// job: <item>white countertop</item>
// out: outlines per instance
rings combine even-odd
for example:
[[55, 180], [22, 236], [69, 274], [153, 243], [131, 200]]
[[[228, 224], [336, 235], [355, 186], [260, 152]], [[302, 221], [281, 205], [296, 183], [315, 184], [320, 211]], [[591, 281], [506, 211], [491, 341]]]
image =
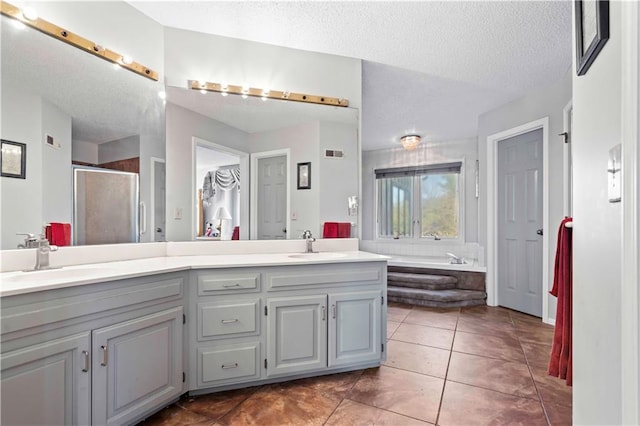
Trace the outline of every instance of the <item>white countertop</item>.
[[361, 251], [343, 251], [339, 252], [325, 252], [300, 256], [301, 253], [234, 254], [168, 256], [68, 266], [62, 268], [39, 271], [0, 273], [0, 297], [109, 281], [193, 269], [305, 265], [331, 263], [386, 261], [390, 257]]

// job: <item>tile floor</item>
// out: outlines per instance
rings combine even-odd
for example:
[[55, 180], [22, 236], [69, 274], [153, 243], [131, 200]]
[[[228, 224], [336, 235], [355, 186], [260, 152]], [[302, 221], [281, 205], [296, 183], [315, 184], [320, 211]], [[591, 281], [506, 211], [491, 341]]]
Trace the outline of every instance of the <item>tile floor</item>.
[[551, 347], [553, 327], [542, 324], [539, 319], [503, 308], [479, 307], [455, 309], [429, 309], [391, 303], [388, 309], [388, 358], [382, 367], [359, 371], [262, 386], [195, 397], [186, 397], [144, 421], [141, 425], [404, 425], [436, 424], [443, 425], [501, 424], [544, 425], [571, 424], [572, 390], [562, 380], [546, 375], [546, 368]]

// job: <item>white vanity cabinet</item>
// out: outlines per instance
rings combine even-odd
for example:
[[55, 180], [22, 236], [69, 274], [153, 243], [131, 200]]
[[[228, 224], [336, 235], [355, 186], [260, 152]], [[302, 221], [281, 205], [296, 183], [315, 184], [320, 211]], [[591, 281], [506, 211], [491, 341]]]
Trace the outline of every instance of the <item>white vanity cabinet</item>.
[[32, 425], [119, 424], [132, 423], [175, 399], [183, 392], [183, 290], [185, 275], [175, 273], [45, 291], [2, 298], [2, 352], [0, 356], [2, 405], [1, 424]]

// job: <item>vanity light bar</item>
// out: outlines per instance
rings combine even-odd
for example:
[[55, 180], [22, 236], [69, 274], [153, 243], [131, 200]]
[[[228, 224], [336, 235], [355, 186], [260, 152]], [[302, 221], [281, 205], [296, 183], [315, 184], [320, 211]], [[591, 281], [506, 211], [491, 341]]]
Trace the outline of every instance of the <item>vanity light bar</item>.
[[325, 105], [340, 107], [349, 107], [349, 102], [347, 99], [303, 94], [285, 91], [269, 90], [254, 88], [248, 88], [236, 85], [223, 85], [220, 83], [202, 82], [194, 80], [189, 80], [189, 87], [194, 90], [214, 92], [225, 94], [232, 94], [244, 96], [249, 96], [263, 98], [292, 101]]
[[118, 65], [125, 69], [155, 81], [158, 81], [158, 73], [136, 62], [132, 61], [125, 55], [121, 55], [83, 37], [73, 33], [41, 18], [37, 18], [32, 20], [26, 18], [21, 9], [1, 0], [1, 13], [10, 18], [15, 19], [45, 34], [55, 38], [110, 62]]

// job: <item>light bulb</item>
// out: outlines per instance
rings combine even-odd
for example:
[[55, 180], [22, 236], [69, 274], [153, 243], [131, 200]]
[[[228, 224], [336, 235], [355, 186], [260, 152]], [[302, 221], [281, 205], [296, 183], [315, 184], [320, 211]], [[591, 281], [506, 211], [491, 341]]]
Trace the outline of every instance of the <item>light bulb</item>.
[[204, 89], [202, 89], [201, 88], [200, 93], [205, 94], [208, 92]]
[[160, 98], [160, 99], [165, 100], [167, 96], [166, 92], [164, 91], [160, 91], [159, 90], [158, 95]]
[[26, 7], [22, 10], [22, 14], [24, 18], [30, 21], [34, 21], [38, 19], [38, 14], [36, 10], [32, 7]]
[[121, 60], [123, 64], [128, 65], [132, 64], [133, 60], [130, 56], [124, 55], [126, 56], [122, 56]]
[[221, 95], [225, 97], [229, 95], [228, 94], [227, 92], [221, 92]]
[[261, 97], [262, 101], [267, 101], [267, 97], [265, 96], [263, 96]]
[[243, 94], [240, 96], [244, 99], [247, 99], [248, 97], [248, 95], [247, 94]]
[[116, 70], [118, 70], [122, 67], [117, 63], [113, 63], [113, 68]]

